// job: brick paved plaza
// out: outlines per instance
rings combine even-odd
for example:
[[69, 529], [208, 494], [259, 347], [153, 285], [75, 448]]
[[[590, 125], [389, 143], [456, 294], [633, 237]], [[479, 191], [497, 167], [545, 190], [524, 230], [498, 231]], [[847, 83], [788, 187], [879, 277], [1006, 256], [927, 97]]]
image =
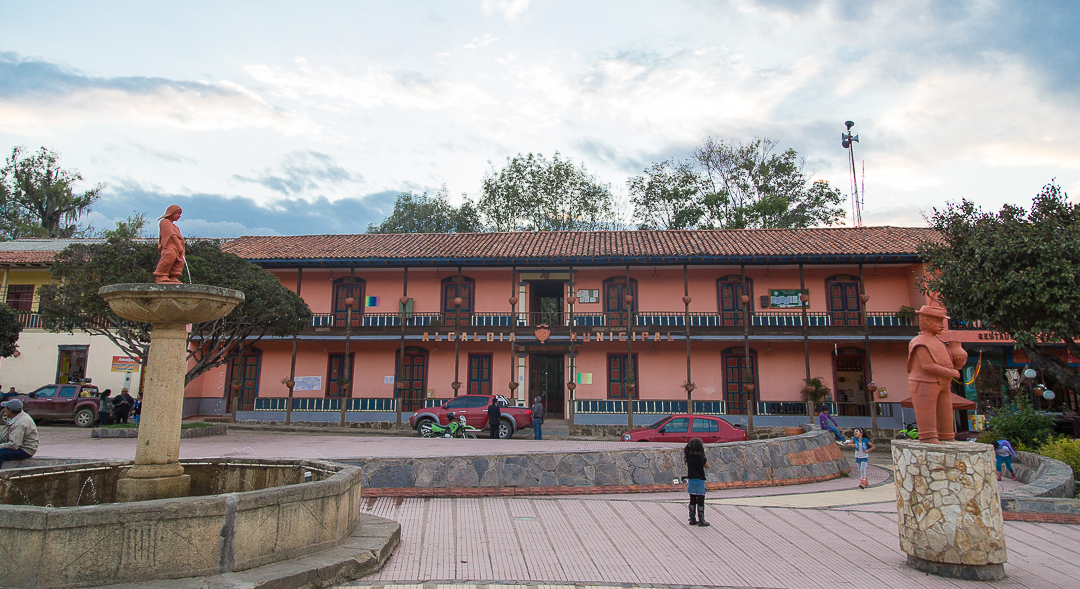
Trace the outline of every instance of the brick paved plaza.
[[[894, 496], [886, 469], [889, 457], [881, 452], [873, 456], [869, 490], [858, 490], [855, 477], [792, 487], [733, 490], [710, 493], [707, 512], [710, 528], [688, 527], [684, 495], [678, 493], [512, 498], [437, 499], [369, 497], [364, 506], [366, 513], [398, 521], [402, 527], [400, 545], [381, 572], [355, 582], [351, 586], [435, 588], [435, 581], [458, 588], [521, 584], [533, 587], [627, 585], [645, 586], [694, 585], [767, 588], [981, 587], [1046, 589], [1080, 587], [1080, 526], [1006, 521], [1009, 556], [1005, 581], [981, 584], [929, 576], [906, 567], [898, 545]], [[255, 432], [233, 430], [226, 436], [182, 440], [182, 459], [219, 456], [347, 459], [370, 456], [413, 456], [447, 454], [502, 453], [623, 447], [619, 442], [552, 440], [537, 442], [520, 437], [509, 440], [424, 440], [407, 437]], [[44, 427], [39, 458], [132, 458], [135, 439], [91, 440], [83, 429]], [[1003, 489], [1016, 484], [1003, 480]]]

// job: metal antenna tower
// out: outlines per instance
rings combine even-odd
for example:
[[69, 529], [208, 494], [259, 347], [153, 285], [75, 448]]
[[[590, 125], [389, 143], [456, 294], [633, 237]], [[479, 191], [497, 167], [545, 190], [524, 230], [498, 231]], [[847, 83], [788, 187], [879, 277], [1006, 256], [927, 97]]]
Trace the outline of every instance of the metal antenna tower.
[[862, 218], [861, 216], [864, 203], [860, 196], [857, 173], [853, 149], [853, 144], [859, 141], [859, 136], [851, 134], [851, 130], [855, 123], [852, 121], [846, 121], [845, 124], [847, 131], [842, 134], [842, 147], [848, 150], [849, 160], [849, 167], [851, 175], [851, 196], [852, 218], [853, 222], [856, 227], [862, 226]]

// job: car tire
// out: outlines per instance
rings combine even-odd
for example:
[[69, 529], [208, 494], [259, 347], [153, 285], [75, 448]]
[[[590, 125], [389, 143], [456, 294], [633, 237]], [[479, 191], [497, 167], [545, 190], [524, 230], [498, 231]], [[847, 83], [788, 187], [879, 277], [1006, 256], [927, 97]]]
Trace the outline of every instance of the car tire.
[[93, 409], [88, 408], [84, 408], [77, 411], [74, 416], [75, 423], [78, 427], [83, 428], [91, 427], [95, 424], [97, 417]]
[[508, 439], [512, 437], [515, 431], [512, 422], [508, 419], [501, 419], [499, 424], [498, 435], [499, 439]]

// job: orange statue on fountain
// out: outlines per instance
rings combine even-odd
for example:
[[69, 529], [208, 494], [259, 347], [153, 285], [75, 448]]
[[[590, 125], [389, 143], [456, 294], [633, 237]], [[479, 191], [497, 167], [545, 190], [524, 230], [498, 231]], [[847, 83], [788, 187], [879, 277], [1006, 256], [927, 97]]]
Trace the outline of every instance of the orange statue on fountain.
[[181, 217], [182, 209], [179, 205], [170, 205], [163, 216], [159, 217], [159, 238], [158, 249], [160, 253], [159, 263], [153, 273], [157, 283], [169, 283], [176, 284], [181, 282], [182, 271], [185, 263], [185, 241], [175, 223]]
[[946, 311], [941, 307], [925, 305], [918, 311], [920, 332], [909, 344], [907, 371], [909, 375], [909, 387], [919, 433], [919, 442], [936, 443], [955, 440], [952, 398], [950, 380], [960, 376], [958, 369], [966, 363], [967, 354], [957, 345], [949, 347], [936, 336], [945, 330]]

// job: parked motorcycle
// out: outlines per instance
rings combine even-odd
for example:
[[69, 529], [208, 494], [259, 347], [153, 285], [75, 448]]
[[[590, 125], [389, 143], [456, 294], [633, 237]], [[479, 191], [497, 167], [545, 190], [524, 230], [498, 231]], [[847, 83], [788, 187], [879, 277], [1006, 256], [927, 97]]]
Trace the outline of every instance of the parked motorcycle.
[[426, 423], [420, 426], [419, 431], [421, 437], [428, 438], [438, 438], [436, 437], [449, 438], [458, 437], [468, 439], [476, 439], [477, 435], [478, 429], [467, 425], [465, 415], [458, 416], [455, 411], [447, 414], [449, 422], [446, 426], [433, 423]]
[[919, 434], [916, 422], [912, 422], [905, 425], [905, 427], [897, 432], [898, 437], [906, 438], [913, 440], [919, 440]]

